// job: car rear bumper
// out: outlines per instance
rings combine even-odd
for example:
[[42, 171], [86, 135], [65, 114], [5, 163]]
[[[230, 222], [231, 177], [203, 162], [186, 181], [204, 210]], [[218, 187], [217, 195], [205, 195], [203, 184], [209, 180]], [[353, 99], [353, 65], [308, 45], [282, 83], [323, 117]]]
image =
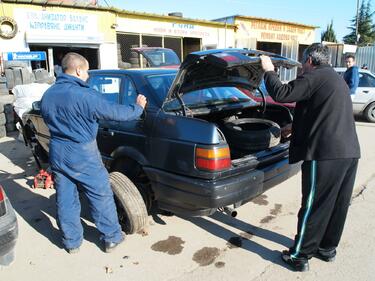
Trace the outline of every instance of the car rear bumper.
[[206, 180], [178, 175], [152, 168], [144, 168], [152, 183], [154, 194], [160, 208], [180, 215], [197, 216], [211, 215], [218, 207], [222, 207], [234, 204], [237, 207], [249, 201], [255, 197], [261, 194], [268, 189], [284, 181], [297, 173], [300, 169], [300, 163], [294, 164], [289, 164], [288, 159], [284, 159], [265, 168], [251, 171], [237, 175], [215, 180]]
[[8, 199], [6, 199], [6, 205], [7, 211], [6, 215], [0, 217], [0, 265], [7, 265], [13, 261], [14, 257], [13, 253], [17, 238], [18, 238], [18, 228], [17, 219], [14, 211]]

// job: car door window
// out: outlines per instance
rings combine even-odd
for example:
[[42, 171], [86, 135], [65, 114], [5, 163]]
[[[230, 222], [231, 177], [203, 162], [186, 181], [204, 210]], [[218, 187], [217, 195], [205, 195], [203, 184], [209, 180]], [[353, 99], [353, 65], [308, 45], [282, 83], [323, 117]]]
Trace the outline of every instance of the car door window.
[[124, 78], [125, 87], [123, 99], [122, 104], [126, 104], [127, 105], [136, 103], [137, 93], [136, 89], [133, 82], [132, 81], [129, 77], [125, 77], [127, 78]]
[[359, 87], [375, 87], [375, 78], [368, 74], [364, 73], [360, 73], [359, 83]]
[[91, 77], [90, 76], [89, 83], [90, 87], [98, 91], [107, 100], [111, 102], [118, 103], [120, 102], [120, 100], [121, 78], [117, 76], [101, 75], [95, 75]]

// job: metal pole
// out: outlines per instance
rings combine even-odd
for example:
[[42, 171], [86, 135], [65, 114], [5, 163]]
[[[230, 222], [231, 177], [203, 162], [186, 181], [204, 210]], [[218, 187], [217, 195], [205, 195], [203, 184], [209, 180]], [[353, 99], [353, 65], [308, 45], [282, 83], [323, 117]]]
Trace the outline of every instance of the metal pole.
[[359, 17], [359, 0], [357, 0], [357, 6], [356, 21], [356, 37], [355, 41], [357, 46], [358, 44], [358, 39], [359, 39], [358, 37], [359, 33], [358, 33]]

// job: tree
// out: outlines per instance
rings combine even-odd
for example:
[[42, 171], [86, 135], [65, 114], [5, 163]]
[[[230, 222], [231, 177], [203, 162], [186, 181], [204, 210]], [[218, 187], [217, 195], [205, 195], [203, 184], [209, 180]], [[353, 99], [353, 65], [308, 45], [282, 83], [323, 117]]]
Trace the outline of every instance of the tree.
[[[360, 36], [357, 44], [361, 46], [374, 43], [375, 39], [375, 32], [373, 23], [372, 18], [373, 12], [371, 12], [371, 6], [370, 1], [363, 0], [360, 7], [358, 15], [358, 33]], [[353, 25], [347, 28], [353, 30], [343, 38], [344, 43], [351, 44], [356, 44], [356, 31], [357, 15], [351, 21]]]
[[333, 28], [333, 20], [331, 20], [331, 23], [327, 25], [327, 29], [321, 33], [321, 41], [333, 42], [337, 42], [336, 36], [335, 32]]

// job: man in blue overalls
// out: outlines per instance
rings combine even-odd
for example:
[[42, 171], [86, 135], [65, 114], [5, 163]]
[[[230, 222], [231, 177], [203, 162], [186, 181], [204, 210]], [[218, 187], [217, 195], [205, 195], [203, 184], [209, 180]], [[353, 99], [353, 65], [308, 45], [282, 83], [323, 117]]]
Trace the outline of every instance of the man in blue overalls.
[[146, 104], [146, 99], [143, 95], [139, 95], [135, 104], [129, 106], [111, 103], [102, 98], [100, 93], [90, 88], [87, 83], [89, 64], [83, 56], [75, 53], [67, 53], [62, 60], [62, 68], [64, 73], [57, 77], [56, 83], [46, 91], [41, 102], [41, 112], [44, 120], [49, 129], [51, 137], [49, 147], [50, 163], [53, 174], [56, 191], [57, 215], [57, 221], [62, 234], [62, 241], [68, 253], [77, 253], [83, 238], [83, 230], [80, 220], [80, 214], [81, 208], [78, 194], [77, 186], [81, 186], [89, 201], [92, 216], [104, 242], [104, 252], [110, 252], [119, 244], [124, 241], [125, 236], [119, 224], [113, 194], [110, 186], [108, 174], [102, 162], [96, 141], [99, 119], [125, 121], [137, 118], [141, 115]]

